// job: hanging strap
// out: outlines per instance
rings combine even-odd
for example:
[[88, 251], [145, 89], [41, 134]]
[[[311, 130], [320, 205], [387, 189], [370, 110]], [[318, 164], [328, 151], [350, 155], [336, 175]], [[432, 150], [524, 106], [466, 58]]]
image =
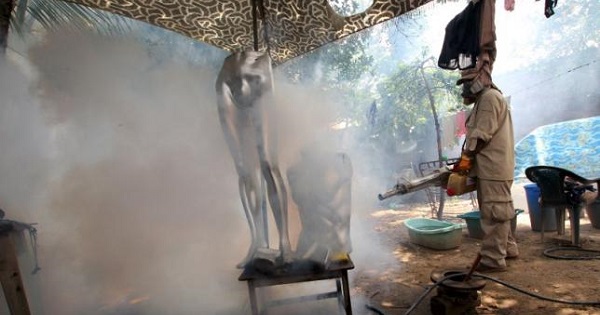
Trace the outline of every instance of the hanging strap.
[[259, 15], [258, 8], [258, 1], [260, 0], [251, 0], [252, 7], [253, 37], [253, 46], [255, 51], [259, 51], [259, 41], [258, 34], [259, 32], [258, 27], [259, 29], [258, 22], [259, 18], [258, 13]]

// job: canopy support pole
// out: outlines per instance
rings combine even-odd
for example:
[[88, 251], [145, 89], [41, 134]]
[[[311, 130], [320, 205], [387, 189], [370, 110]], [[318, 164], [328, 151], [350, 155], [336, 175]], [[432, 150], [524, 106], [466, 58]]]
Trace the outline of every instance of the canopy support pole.
[[258, 31], [259, 33], [258, 26], [258, 18], [259, 20], [258, 13], [258, 1], [256, 0], [251, 0], [252, 9], [253, 27], [253, 40], [254, 50], [257, 51], [259, 50], [259, 46]]
[[252, 7], [253, 27], [253, 41], [254, 39], [253, 46], [255, 51], [259, 51], [259, 20], [262, 21], [263, 33], [263, 40], [264, 40], [267, 52], [270, 54], [270, 50], [268, 30], [268, 26], [265, 22], [266, 16], [267, 13], [265, 9], [263, 0], [251, 0]]

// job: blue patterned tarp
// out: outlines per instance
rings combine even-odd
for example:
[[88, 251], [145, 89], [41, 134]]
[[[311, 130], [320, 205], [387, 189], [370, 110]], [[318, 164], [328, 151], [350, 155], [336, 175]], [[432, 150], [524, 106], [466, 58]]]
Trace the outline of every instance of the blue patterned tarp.
[[528, 166], [543, 165], [559, 167], [569, 170], [583, 177], [591, 179], [600, 177], [600, 116], [590, 118], [573, 120], [539, 127], [522, 139], [516, 145], [516, 157], [515, 180], [521, 180], [526, 179], [524, 171]]

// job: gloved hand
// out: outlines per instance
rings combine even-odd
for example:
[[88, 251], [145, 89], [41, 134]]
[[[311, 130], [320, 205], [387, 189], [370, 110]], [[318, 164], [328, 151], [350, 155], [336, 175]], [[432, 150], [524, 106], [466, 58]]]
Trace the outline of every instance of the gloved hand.
[[456, 163], [454, 165], [452, 169], [453, 172], [456, 172], [464, 174], [468, 173], [468, 172], [472, 167], [472, 158], [467, 155], [468, 154], [462, 153], [461, 156], [460, 160]]

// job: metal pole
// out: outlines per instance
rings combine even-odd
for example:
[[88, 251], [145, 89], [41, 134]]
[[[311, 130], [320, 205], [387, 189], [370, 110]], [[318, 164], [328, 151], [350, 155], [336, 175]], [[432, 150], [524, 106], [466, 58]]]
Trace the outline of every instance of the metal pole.
[[253, 29], [253, 40], [254, 50], [257, 51], [259, 50], [258, 27], [258, 7], [257, 0], [251, 0], [252, 9]]

